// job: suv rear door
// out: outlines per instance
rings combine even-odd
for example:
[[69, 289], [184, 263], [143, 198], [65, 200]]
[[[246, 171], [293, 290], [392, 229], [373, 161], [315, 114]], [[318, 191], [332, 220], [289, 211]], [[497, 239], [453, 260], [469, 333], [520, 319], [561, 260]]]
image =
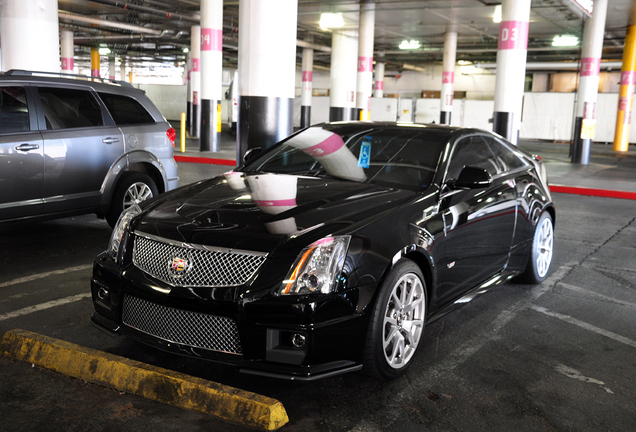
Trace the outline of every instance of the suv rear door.
[[38, 130], [31, 88], [27, 85], [13, 84], [0, 84], [0, 220], [6, 220], [38, 215], [42, 210], [43, 177], [44, 169], [43, 142], [41, 135]]
[[43, 193], [44, 203], [44, 213], [97, 209], [101, 202], [101, 191], [104, 180], [111, 167], [124, 153], [124, 142], [122, 133], [91, 89], [79, 86], [74, 88], [62, 87], [51, 85], [40, 85], [36, 87], [39, 98], [39, 124], [44, 142], [44, 154], [45, 160]]

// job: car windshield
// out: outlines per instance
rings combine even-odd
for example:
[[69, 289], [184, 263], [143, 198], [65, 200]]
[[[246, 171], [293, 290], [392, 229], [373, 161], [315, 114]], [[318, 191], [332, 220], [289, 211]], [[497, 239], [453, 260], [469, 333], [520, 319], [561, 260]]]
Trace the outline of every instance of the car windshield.
[[265, 172], [320, 177], [331, 177], [348, 180], [416, 190], [426, 189], [433, 179], [448, 133], [421, 125], [410, 127], [384, 126], [354, 127], [335, 124], [327, 124], [310, 127], [282, 142], [246, 165], [243, 171], [250, 172]]

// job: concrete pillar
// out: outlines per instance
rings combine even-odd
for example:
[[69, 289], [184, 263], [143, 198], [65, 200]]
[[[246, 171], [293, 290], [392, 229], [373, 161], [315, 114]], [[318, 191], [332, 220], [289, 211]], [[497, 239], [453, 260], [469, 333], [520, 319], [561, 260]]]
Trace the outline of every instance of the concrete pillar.
[[100, 63], [100, 59], [99, 48], [95, 47], [91, 47], [91, 77], [100, 77], [100, 70], [101, 68]]
[[373, 62], [374, 40], [375, 18], [375, 3], [362, 3], [360, 7], [359, 32], [358, 58], [356, 91], [356, 104], [357, 118], [364, 121], [369, 120], [370, 100], [372, 92], [373, 76]]
[[332, 33], [332, 49], [330, 77], [330, 106], [329, 121], [347, 121], [356, 119], [355, 106], [355, 100], [357, 69], [358, 37], [358, 32], [354, 30], [340, 30], [334, 29]]
[[74, 74], [74, 45], [73, 32], [69, 30], [61, 30], [61, 68], [63, 73]]
[[223, 12], [223, 0], [201, 0], [201, 126], [200, 151], [220, 151], [221, 114], [222, 78]]
[[442, 82], [441, 91], [441, 104], [440, 123], [443, 124], [450, 125], [454, 92], [454, 77], [457, 42], [457, 32], [453, 29], [446, 32], [444, 45], [443, 62]]
[[191, 124], [192, 110], [192, 99], [191, 76], [191, 55], [189, 51], [186, 57], [186, 61], [185, 65], [186, 73], [186, 125], [188, 132]]
[[110, 54], [108, 58], [109, 60], [109, 79], [114, 80], [116, 80], [116, 59], [114, 54]]
[[384, 79], [385, 63], [383, 62], [377, 61], [375, 65], [375, 80], [374, 93], [374, 97], [379, 98], [383, 98], [384, 83]]
[[125, 58], [122, 57], [120, 60], [120, 80], [125, 82], [126, 80], [126, 62]]
[[586, 20], [585, 24], [580, 69], [580, 77], [575, 122], [575, 129], [571, 152], [572, 162], [587, 165], [589, 161], [591, 143], [595, 135], [596, 120], [595, 115], [595, 110], [598, 93], [600, 70], [600, 63], [602, 55], [604, 32], [608, 0], [595, 0], [592, 17]]
[[200, 61], [201, 35], [201, 28], [198, 24], [191, 27], [191, 46], [190, 50], [191, 58], [191, 70], [190, 74], [191, 84], [190, 96], [192, 103], [192, 109], [190, 127], [190, 136], [194, 138], [198, 138], [200, 134], [201, 116], [200, 106], [201, 86]]
[[293, 102], [295, 95], [297, 11], [297, 0], [239, 0], [239, 20], [241, 27], [239, 41], [239, 109], [237, 161], [241, 161], [243, 156], [247, 150], [256, 147], [267, 148], [291, 134], [293, 130]]
[[531, 0], [502, 0], [502, 20], [500, 24], [497, 57], [497, 66], [493, 123], [493, 130], [506, 138], [514, 144], [517, 144], [519, 127], [520, 127], [525, 77], [529, 23]]
[[301, 129], [310, 126], [311, 122], [312, 83], [313, 79], [313, 49], [308, 48], [304, 48], [302, 54], [302, 70], [301, 93]]
[[2, 43], [1, 62], [3, 70], [20, 69], [54, 72], [60, 72], [60, 50], [58, 12], [58, 0], [1, 0], [0, 5], [0, 39]]
[[636, 0], [634, 0], [632, 4], [625, 40], [625, 45], [623, 53], [623, 62], [621, 70], [621, 78], [619, 92], [619, 103], [616, 122], [615, 135], [613, 145], [613, 150], [618, 151], [628, 151], [631, 113], [633, 100], [634, 86], [636, 83]]

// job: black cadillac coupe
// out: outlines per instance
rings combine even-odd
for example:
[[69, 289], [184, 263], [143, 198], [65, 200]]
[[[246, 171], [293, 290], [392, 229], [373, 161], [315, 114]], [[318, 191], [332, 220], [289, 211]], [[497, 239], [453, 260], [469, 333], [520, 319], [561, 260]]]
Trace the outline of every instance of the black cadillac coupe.
[[518, 276], [533, 284], [544, 280], [551, 264], [555, 213], [541, 159], [527, 154], [495, 134], [479, 130], [434, 125], [360, 122], [325, 123], [305, 129], [264, 151], [250, 151], [241, 167], [218, 177], [195, 183], [132, 206], [121, 215], [107, 250], [96, 258], [91, 286], [95, 309], [91, 323], [112, 333], [120, 333], [166, 351], [239, 366], [245, 372], [290, 379], [308, 380], [361, 369], [372, 376], [389, 380], [403, 373], [422, 342], [425, 325], [489, 288]]

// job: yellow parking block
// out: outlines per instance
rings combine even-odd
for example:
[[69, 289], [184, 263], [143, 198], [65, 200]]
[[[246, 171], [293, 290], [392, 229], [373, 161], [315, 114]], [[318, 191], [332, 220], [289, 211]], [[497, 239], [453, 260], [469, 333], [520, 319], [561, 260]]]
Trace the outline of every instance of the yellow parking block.
[[288, 422], [287, 414], [281, 402], [264, 396], [172, 371], [73, 344], [20, 329], [15, 329], [5, 333], [0, 344], [0, 351], [4, 355], [56, 371], [65, 375], [182, 408], [202, 412], [216, 416], [226, 421], [259, 430], [276, 430]]

